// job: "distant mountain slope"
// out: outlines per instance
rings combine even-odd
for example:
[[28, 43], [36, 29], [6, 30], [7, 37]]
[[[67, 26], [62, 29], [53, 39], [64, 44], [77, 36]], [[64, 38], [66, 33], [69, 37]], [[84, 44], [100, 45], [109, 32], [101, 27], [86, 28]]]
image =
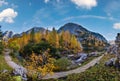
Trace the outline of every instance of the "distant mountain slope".
[[115, 40], [111, 40], [109, 41], [108, 41], [110, 45], [115, 45]]
[[34, 31], [35, 32], [42, 32], [43, 33], [47, 30], [42, 27], [34, 27], [25, 32], [26, 34], [30, 34], [32, 31], [33, 29]]
[[3, 40], [6, 41], [10, 38], [12, 38], [13, 34], [13, 32], [11, 31], [5, 31], [3, 34]]
[[18, 37], [22, 36], [23, 33], [30, 34], [33, 30], [36, 34], [36, 32], [42, 32], [43, 33], [47, 30], [45, 28], [41, 27], [34, 27], [26, 31], [21, 33], [22, 34], [16, 34], [12, 36], [14, 37]]
[[96, 46], [94, 47], [99, 46], [104, 46], [108, 45], [108, 43], [106, 39], [100, 34], [98, 33], [92, 32], [86, 29], [80, 25], [73, 23], [68, 23], [63, 26], [59, 28], [61, 29], [59, 29], [58, 32], [59, 33], [63, 31], [69, 31], [72, 35], [73, 33], [82, 44], [83, 46], [87, 48], [88, 47], [92, 47]]

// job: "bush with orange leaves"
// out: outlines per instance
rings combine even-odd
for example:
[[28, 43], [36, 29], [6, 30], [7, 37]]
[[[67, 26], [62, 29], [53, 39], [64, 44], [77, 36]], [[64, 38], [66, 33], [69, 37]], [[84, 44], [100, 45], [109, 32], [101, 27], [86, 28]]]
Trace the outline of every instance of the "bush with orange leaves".
[[42, 55], [37, 55], [34, 53], [33, 52], [29, 60], [29, 61], [26, 62], [26, 66], [28, 73], [28, 77], [31, 77], [32, 81], [40, 79], [44, 76], [49, 73], [52, 74], [53, 74], [53, 70], [55, 69], [55, 64], [54, 66], [55, 59], [50, 57], [49, 53], [48, 55], [49, 50], [45, 51]]

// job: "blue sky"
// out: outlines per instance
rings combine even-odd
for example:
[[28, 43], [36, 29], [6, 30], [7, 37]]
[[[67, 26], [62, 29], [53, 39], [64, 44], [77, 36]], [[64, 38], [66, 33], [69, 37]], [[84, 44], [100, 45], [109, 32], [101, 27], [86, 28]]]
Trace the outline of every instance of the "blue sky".
[[77, 23], [88, 29], [92, 31], [97, 32], [101, 34], [109, 40], [114, 40], [118, 32], [120, 32], [120, 4], [119, 6], [120, 0], [0, 0], [0, 25], [2, 25], [2, 29], [3, 31], [10, 30], [14, 31], [16, 33], [20, 33], [29, 29], [35, 26], [40, 27], [44, 27], [50, 29], [53, 27], [54, 27], [57, 29], [66, 23], [71, 22]]

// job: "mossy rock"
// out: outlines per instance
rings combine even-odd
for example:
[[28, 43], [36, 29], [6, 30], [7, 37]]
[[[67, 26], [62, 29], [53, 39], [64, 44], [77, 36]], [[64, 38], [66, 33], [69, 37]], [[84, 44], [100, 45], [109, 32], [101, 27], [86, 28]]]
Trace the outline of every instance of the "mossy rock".
[[12, 78], [16, 81], [22, 81], [22, 80], [21, 76], [15, 76]]

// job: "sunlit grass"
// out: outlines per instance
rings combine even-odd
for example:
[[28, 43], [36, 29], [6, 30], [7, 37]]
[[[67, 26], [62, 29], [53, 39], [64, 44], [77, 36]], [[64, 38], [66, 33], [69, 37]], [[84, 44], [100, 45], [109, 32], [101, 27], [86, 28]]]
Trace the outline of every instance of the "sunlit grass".
[[4, 69], [8, 70], [12, 70], [12, 68], [8, 66], [4, 58], [4, 55], [2, 54], [0, 54], [0, 70], [6, 70]]

